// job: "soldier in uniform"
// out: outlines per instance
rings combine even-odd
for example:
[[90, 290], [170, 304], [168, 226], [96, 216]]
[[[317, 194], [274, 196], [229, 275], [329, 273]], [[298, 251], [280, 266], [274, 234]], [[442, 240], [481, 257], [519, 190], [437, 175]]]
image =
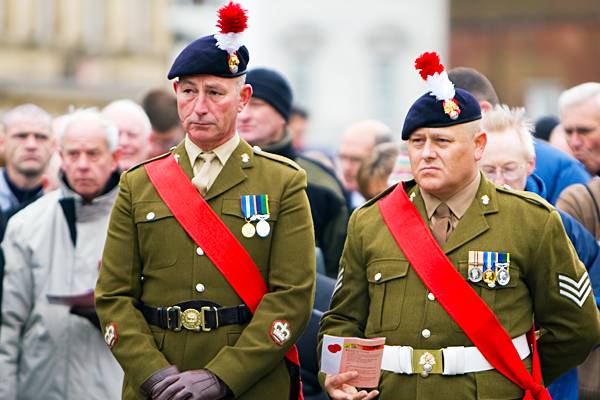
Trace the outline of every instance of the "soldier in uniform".
[[168, 77], [174, 79], [179, 114], [186, 132], [186, 139], [169, 153], [132, 168], [121, 176], [120, 192], [112, 214], [96, 294], [97, 310], [105, 335], [105, 340], [125, 371], [123, 399], [180, 399], [263, 398], [296, 399], [299, 394], [297, 355], [293, 344], [301, 334], [310, 317], [315, 275], [315, 245], [309, 205], [305, 191], [306, 175], [293, 161], [251, 147], [236, 134], [236, 119], [252, 95], [252, 87], [243, 82], [249, 57], [247, 48], [233, 42], [246, 22], [245, 10], [232, 3], [220, 10], [219, 33], [201, 38], [188, 45], [175, 60]]
[[[498, 187], [483, 177], [476, 166], [486, 146], [486, 135], [480, 128], [481, 111], [478, 102], [470, 93], [453, 87], [439, 61], [428, 52], [417, 60], [418, 67], [433, 89], [416, 100], [408, 112], [401, 137], [408, 142], [408, 152], [415, 181], [389, 189], [360, 208], [351, 217], [337, 285], [329, 311], [322, 318], [320, 335], [386, 337], [379, 388], [368, 393], [346, 384], [358, 374], [354, 371], [320, 377], [332, 399], [368, 399], [380, 395], [380, 399], [519, 399], [526, 394], [529, 399], [549, 399], [547, 391], [528, 371], [539, 371], [531, 321], [539, 328], [537, 344], [544, 384], [548, 384], [568, 369], [580, 363], [600, 340], [600, 324], [588, 277], [565, 233], [557, 211], [537, 195]], [[413, 223], [424, 226], [419, 235], [413, 234]]]

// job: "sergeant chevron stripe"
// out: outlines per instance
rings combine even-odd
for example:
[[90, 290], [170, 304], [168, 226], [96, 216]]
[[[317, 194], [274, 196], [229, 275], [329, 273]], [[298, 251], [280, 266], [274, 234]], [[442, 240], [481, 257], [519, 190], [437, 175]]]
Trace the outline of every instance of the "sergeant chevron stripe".
[[559, 285], [559, 293], [564, 296], [568, 298], [574, 302], [581, 308], [584, 303], [592, 290], [590, 280], [587, 272], [585, 272], [578, 282], [566, 276], [558, 273]]
[[343, 277], [344, 269], [345, 268], [341, 267], [338, 272], [337, 280], [332, 294], [333, 295], [336, 291], [342, 287], [342, 283]]

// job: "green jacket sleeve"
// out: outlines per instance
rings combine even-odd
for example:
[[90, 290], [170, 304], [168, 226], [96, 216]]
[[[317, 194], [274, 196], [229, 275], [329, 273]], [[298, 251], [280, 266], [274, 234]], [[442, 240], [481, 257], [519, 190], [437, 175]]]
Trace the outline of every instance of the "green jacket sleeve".
[[116, 340], [111, 350], [123, 368], [128, 380], [138, 387], [155, 372], [170, 365], [158, 348], [145, 319], [135, 305], [141, 296], [141, 262], [139, 257], [137, 233], [132, 212], [132, 202], [128, 174], [124, 173], [121, 178], [119, 194], [112, 211], [96, 292], [96, 308], [102, 326], [114, 325], [116, 332]]
[[[546, 221], [540, 222], [544, 224], [542, 237], [537, 239], [539, 244], [534, 256], [535, 262], [526, 269], [527, 282], [532, 293], [535, 323], [541, 328], [541, 336], [538, 341], [540, 359], [545, 384], [549, 384], [568, 369], [583, 362], [591, 350], [600, 341], [600, 322], [594, 298], [587, 290], [589, 283], [586, 270], [577, 257], [575, 251], [564, 230], [558, 213], [553, 209]], [[568, 280], [575, 282], [570, 284]]]

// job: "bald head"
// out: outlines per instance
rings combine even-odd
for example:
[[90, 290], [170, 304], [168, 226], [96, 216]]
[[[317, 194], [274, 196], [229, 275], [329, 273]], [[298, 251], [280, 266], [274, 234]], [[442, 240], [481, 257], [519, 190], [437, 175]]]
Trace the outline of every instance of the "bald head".
[[354, 191], [358, 189], [357, 178], [358, 171], [363, 160], [372, 153], [374, 147], [379, 144], [392, 141], [392, 132], [390, 128], [381, 122], [374, 120], [365, 120], [356, 123], [348, 127], [344, 134], [338, 150], [338, 161], [337, 165], [338, 173], [346, 190], [350, 191]]

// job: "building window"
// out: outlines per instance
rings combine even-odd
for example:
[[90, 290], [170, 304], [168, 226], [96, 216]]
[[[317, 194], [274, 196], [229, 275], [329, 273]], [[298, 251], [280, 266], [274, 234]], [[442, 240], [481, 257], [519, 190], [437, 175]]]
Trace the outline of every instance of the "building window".
[[45, 46], [53, 42], [56, 31], [56, 7], [55, 0], [35, 0], [34, 13], [34, 42]]

